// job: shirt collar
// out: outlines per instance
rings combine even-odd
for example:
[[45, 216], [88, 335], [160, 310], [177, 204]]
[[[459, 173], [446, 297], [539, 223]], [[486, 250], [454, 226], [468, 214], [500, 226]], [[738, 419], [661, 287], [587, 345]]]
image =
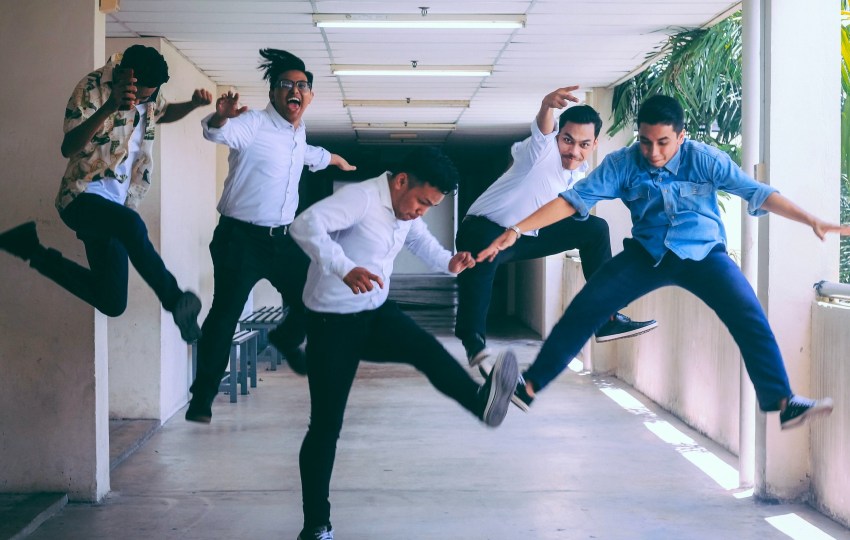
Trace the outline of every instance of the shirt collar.
[[292, 124], [278, 113], [273, 104], [270, 101], [264, 109], [271, 119], [273, 123], [277, 128], [285, 130], [292, 129], [297, 132], [303, 131], [306, 127], [304, 120], [302, 118], [297, 129]]
[[391, 212], [394, 217], [395, 213], [392, 206], [392, 201], [389, 186], [389, 181], [393, 175], [388, 171], [378, 177], [378, 193], [381, 204]]

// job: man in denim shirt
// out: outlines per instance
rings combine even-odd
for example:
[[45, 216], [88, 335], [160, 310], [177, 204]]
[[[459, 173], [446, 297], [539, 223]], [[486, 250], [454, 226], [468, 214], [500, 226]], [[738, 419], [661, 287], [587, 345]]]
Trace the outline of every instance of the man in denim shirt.
[[[610, 314], [659, 287], [677, 285], [696, 295], [718, 314], [739, 347], [762, 411], [780, 411], [781, 429], [793, 427], [818, 414], [828, 414], [832, 409], [832, 399], [813, 400], [792, 394], [781, 354], [757, 297], [740, 270], [726, 253], [726, 237], [715, 194], [719, 189], [747, 200], [750, 215], [758, 216], [770, 212], [809, 225], [821, 240], [829, 231], [850, 234], [850, 228], [827, 223], [803, 210], [768, 185], [761, 184], [746, 175], [724, 152], [702, 143], [684, 139], [684, 111], [675, 99], [665, 96], [654, 96], [645, 101], [638, 113], [639, 142], [611, 154], [584, 180], [516, 225], [521, 231], [539, 228], [573, 215], [582, 220], [597, 201], [621, 198], [632, 213], [634, 239], [624, 241], [624, 250], [596, 272], [572, 302], [544, 344], [535, 361], [518, 381], [516, 397], [529, 405], [536, 394], [562, 372], [597, 328], [605, 322]], [[479, 261], [492, 258], [515, 242], [517, 234], [510, 228], [477, 256]]]

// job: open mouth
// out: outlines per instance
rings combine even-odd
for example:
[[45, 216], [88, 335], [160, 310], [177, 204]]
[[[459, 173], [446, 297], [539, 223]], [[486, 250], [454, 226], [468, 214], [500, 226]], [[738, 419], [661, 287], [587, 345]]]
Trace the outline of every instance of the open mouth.
[[301, 101], [299, 98], [295, 97], [291, 97], [286, 100], [287, 107], [291, 110], [298, 110], [301, 106]]

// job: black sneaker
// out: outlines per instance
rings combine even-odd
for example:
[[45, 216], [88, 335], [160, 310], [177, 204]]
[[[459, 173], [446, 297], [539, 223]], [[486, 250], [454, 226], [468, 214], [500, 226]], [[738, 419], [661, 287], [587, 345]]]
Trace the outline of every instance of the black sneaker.
[[[516, 387], [514, 393], [511, 397], [511, 402], [521, 410], [527, 413], [534, 398], [529, 395], [526, 388], [526, 382], [522, 374], [519, 374], [517, 380]], [[483, 377], [488, 378], [491, 368], [486, 362], [485, 362], [478, 365], [479, 372]]]
[[496, 427], [500, 425], [507, 413], [508, 405], [515, 389], [519, 373], [515, 355], [511, 349], [505, 349], [498, 354], [493, 367], [483, 386], [479, 390], [479, 396], [482, 402], [481, 420], [490, 427]]
[[476, 333], [470, 337], [462, 340], [470, 368], [473, 367], [481, 363], [485, 358], [489, 357], [492, 353], [486, 346], [486, 343], [484, 339], [481, 335]]
[[788, 400], [784, 411], [780, 412], [780, 421], [782, 430], [800, 426], [808, 420], [817, 416], [830, 414], [833, 409], [833, 400], [828, 397], [817, 400], [813, 400], [802, 396], [792, 395]]
[[643, 321], [633, 321], [628, 317], [620, 313], [616, 313], [613, 318], [600, 328], [596, 333], [596, 342], [600, 343], [629, 337], [633, 337], [650, 331], [656, 328], [658, 324], [655, 320]]
[[293, 346], [287, 343], [282, 328], [282, 324], [268, 332], [268, 340], [275, 348], [283, 354], [288, 364], [294, 373], [302, 376], [307, 374], [307, 370], [306, 355], [303, 349], [299, 345]]
[[298, 534], [297, 540], [333, 540], [333, 528], [329, 525], [314, 528], [309, 531], [303, 530]]
[[35, 222], [30, 221], [8, 230], [0, 234], [0, 248], [24, 260], [28, 260], [42, 249], [37, 235]]
[[192, 397], [185, 415], [185, 420], [192, 422], [207, 424], [211, 423], [211, 403], [207, 400], [201, 399], [194, 396]]
[[201, 336], [201, 331], [198, 325], [197, 319], [201, 309], [201, 303], [198, 297], [194, 293], [186, 291], [181, 294], [172, 312], [173, 318], [180, 331], [182, 339], [188, 343], [196, 342]]

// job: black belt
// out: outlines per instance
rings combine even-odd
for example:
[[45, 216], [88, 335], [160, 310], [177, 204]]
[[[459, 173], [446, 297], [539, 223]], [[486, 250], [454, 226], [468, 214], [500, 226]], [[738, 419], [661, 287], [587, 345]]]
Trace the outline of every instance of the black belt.
[[253, 224], [222, 215], [220, 219], [220, 223], [226, 223], [232, 226], [251, 233], [266, 235], [271, 237], [284, 236], [288, 234], [289, 224], [278, 226], [265, 226]]

